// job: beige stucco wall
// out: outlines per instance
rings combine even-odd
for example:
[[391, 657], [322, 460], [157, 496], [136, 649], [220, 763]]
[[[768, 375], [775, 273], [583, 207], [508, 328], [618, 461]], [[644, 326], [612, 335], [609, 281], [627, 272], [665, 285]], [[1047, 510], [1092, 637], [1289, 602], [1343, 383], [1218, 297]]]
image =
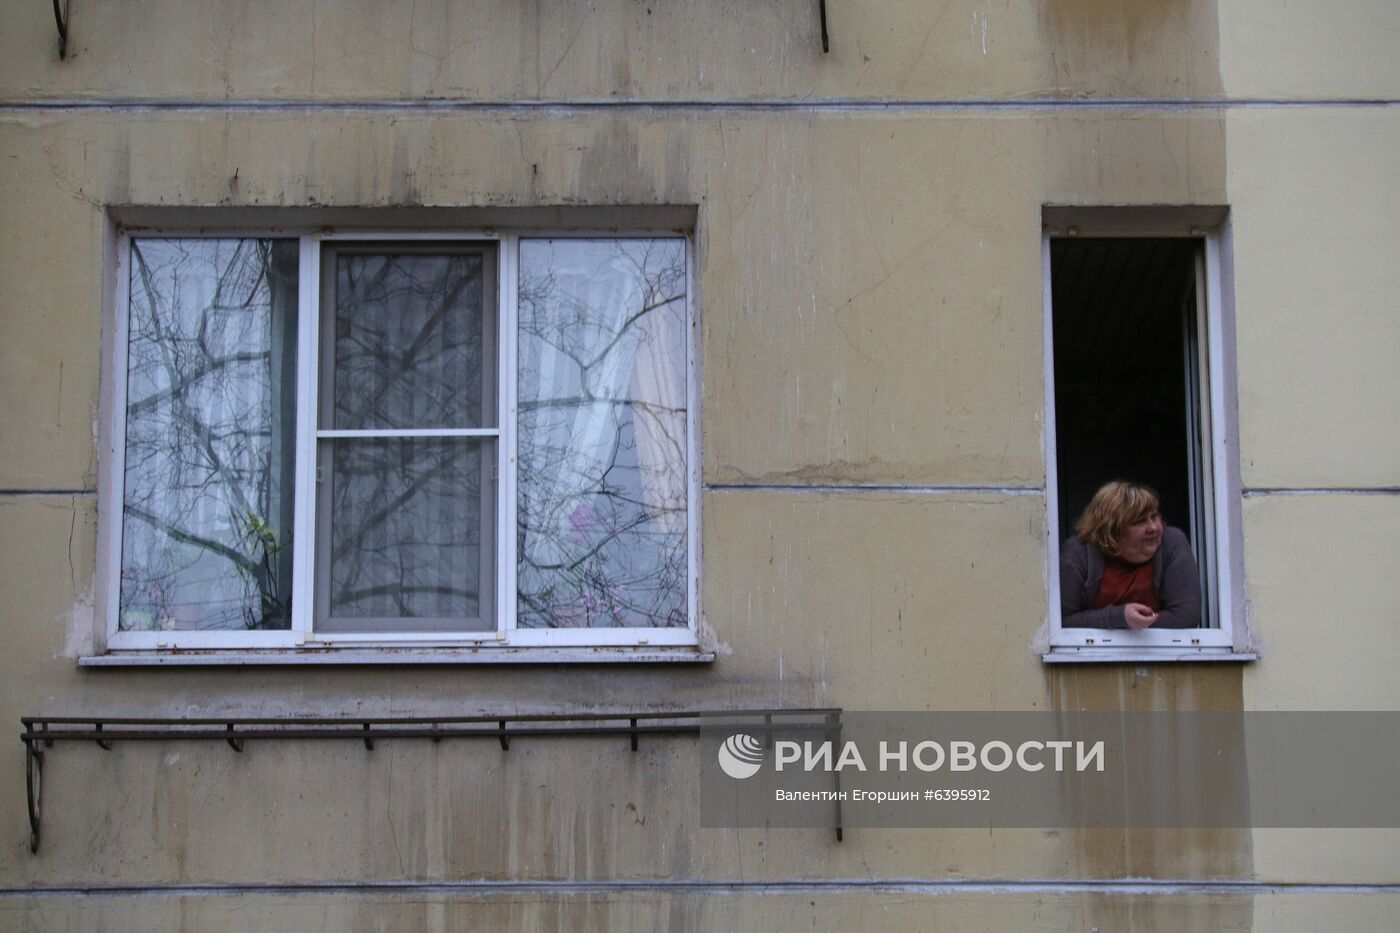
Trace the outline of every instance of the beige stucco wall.
[[[1290, 494], [1290, 488], [1400, 486], [1397, 280], [1400, 113], [1394, 106], [987, 107], [986, 100], [1394, 98], [1400, 81], [1391, 4], [1305, 5], [1178, 3], [830, 3], [833, 53], [820, 55], [814, 3], [185, 3], [77, 4], [70, 59], [58, 62], [49, 10], [32, 3], [0, 13], [0, 102], [166, 99], [200, 107], [0, 109], [0, 636], [0, 721], [35, 712], [400, 714], [817, 704], [859, 709], [1396, 709], [1392, 625], [1400, 609], [1394, 574], [1355, 572], [1395, 553], [1396, 496]], [[74, 658], [92, 650], [104, 249], [113, 205], [285, 206], [494, 206], [695, 204], [702, 329], [703, 624], [719, 655], [708, 667], [79, 671]], [[29, 855], [19, 743], [0, 753], [14, 792], [0, 798], [0, 886], [397, 881], [758, 881], [854, 879], [1217, 879], [1394, 884], [1400, 836], [1390, 831], [851, 831], [840, 845], [823, 833], [701, 830], [694, 743], [662, 738], [633, 755], [604, 743], [518, 743], [508, 754], [477, 743], [336, 745], [56, 747], [49, 758], [44, 848]], [[1045, 610], [1041, 205], [1045, 204], [1229, 204], [1235, 280], [1241, 470], [1245, 486], [1279, 490], [1242, 501], [1246, 595], [1265, 658], [1253, 666], [1045, 668], [1032, 644]], [[437, 929], [471, 918], [525, 928], [857, 926], [1005, 929], [1032, 926], [1301, 929], [1310, 917], [1361, 930], [1394, 909], [1393, 895], [878, 894], [747, 895], [741, 891], [522, 894], [473, 901], [432, 893], [356, 901], [323, 897], [0, 899], [0, 918], [37, 929], [299, 926]], [[693, 101], [676, 108], [511, 108], [533, 100]], [[495, 101], [479, 110], [355, 108], [344, 103], [428, 99]], [[802, 106], [806, 98], [905, 102], [886, 110]], [[840, 490], [848, 484], [922, 487], [905, 493]], [[301, 101], [292, 110], [222, 101]]]
[[1394, 54], [1395, 38], [1400, 31], [1400, 8], [1387, 0], [1346, 0], [1342, 2], [1277, 3], [1271, 0], [1238, 0], [1218, 5], [1219, 58], [1222, 83], [1228, 96], [1235, 99], [1288, 101], [1355, 100], [1378, 101], [1394, 100], [1400, 92], [1400, 62]]
[[[791, 892], [737, 900], [717, 893], [639, 893], [581, 896], [545, 902], [526, 894], [455, 900], [441, 895], [379, 896], [334, 899], [322, 897], [244, 897], [236, 903], [207, 897], [151, 899], [139, 904], [113, 899], [43, 905], [38, 902], [0, 902], [0, 923], [24, 924], [33, 931], [100, 930], [160, 933], [190, 929], [191, 920], [225, 930], [300, 929], [391, 930], [413, 933], [467, 928], [536, 931], [684, 930], [688, 929], [845, 931], [877, 924], [880, 929], [999, 931], [1045, 927], [1064, 929], [1249, 929], [1254, 906], [1247, 897], [1161, 899], [1041, 895], [950, 895], [935, 897], [905, 892], [827, 896]], [[1379, 903], [1347, 906], [1347, 916], [1360, 922], [1383, 917], [1382, 907], [1394, 907], [1393, 899], [1376, 899]], [[1291, 929], [1282, 923], [1253, 930]], [[1305, 906], [1291, 915], [1309, 913]]]
[[[1217, 25], [1213, 0], [1107, 3], [1100, 0], [1016, 1], [997, 8], [972, 0], [933, 4], [915, 0], [828, 4], [831, 53], [822, 55], [816, 2], [755, 4], [737, 0], [652, 0], [454, 2], [450, 0], [320, 0], [290, 7], [272, 0], [210, 5], [150, 0], [136, 7], [100, 4], [74, 10], [71, 33], [72, 60], [59, 70], [50, 65], [57, 45], [50, 11], [43, 5], [8, 12], [6, 36], [0, 38], [0, 97], [241, 99], [706, 100], [798, 99], [827, 96], [882, 100], [914, 100], [1054, 96], [1153, 97], [1208, 96], [1219, 92]], [[154, 54], [131, 56], [137, 47]]]
[[0, 923], [33, 931], [89, 931], [151, 933], [209, 928], [233, 931], [280, 929], [389, 930], [418, 933], [472, 929], [539, 931], [679, 930], [683, 929], [848, 931], [877, 925], [879, 929], [953, 930], [992, 933], [1020, 929], [1123, 930], [1252, 930], [1258, 933], [1298, 933], [1319, 929], [1388, 930], [1398, 907], [1394, 894], [1345, 895], [1285, 893], [1254, 897], [1228, 894], [1163, 896], [1040, 891], [1031, 893], [995, 891], [932, 895], [914, 890], [826, 895], [810, 891], [782, 892], [747, 898], [726, 897], [721, 889], [698, 892], [616, 892], [545, 899], [525, 891], [461, 898], [437, 892], [345, 896], [265, 894], [223, 900], [203, 894], [135, 900], [107, 897], [45, 903], [36, 899], [0, 901]]
[[[1393, 154], [1400, 143], [1400, 110], [1343, 107], [1320, 110], [1268, 109], [1234, 113], [1227, 119], [1227, 147], [1235, 252], [1242, 475], [1246, 488], [1393, 488], [1400, 484], [1400, 367], [1400, 317], [1397, 313], [1400, 191]], [[1245, 559], [1254, 631], [1264, 647], [1265, 661], [1246, 670], [1243, 685], [1246, 709], [1398, 709], [1400, 702], [1392, 673], [1400, 659], [1394, 621], [1400, 616], [1400, 580], [1385, 568], [1396, 564], [1400, 498], [1392, 494], [1261, 495], [1244, 501]], [[1394, 881], [1400, 835], [1396, 830], [1345, 831], [1261, 830], [1255, 833], [1255, 869], [1261, 878]], [[1378, 75], [1354, 85], [1382, 94], [1395, 85]], [[1385, 35], [1383, 15], [1373, 8], [1369, 20]]]
[[[779, 120], [763, 117], [615, 119], [471, 116], [383, 119], [361, 116], [92, 115], [79, 119], [24, 118], [5, 128], [6, 147], [50, 173], [46, 184], [16, 185], [2, 208], [18, 220], [62, 196], [78, 203], [90, 236], [69, 237], [68, 267], [99, 290], [104, 203], [220, 203], [237, 172], [239, 204], [303, 203], [313, 185], [322, 204], [515, 204], [536, 202], [698, 203], [705, 477], [709, 483], [853, 483], [1032, 487], [1030, 495], [814, 492], [727, 488], [703, 496], [705, 617], [721, 657], [707, 669], [397, 670], [78, 672], [93, 550], [75, 543], [76, 571], [59, 579], [42, 569], [53, 544], [35, 549], [35, 567], [16, 568], [59, 589], [15, 617], [49, 617], [51, 637], [10, 684], [16, 710], [36, 708], [32, 690], [44, 685], [44, 708], [338, 712], [346, 709], [417, 714], [529, 704], [540, 709], [836, 703], [847, 708], [1050, 708], [1060, 702], [1115, 706], [1122, 682], [1134, 690], [1186, 678], [1202, 692], [1161, 692], [1172, 703], [1238, 706], [1238, 670], [1133, 673], [1113, 686], [1098, 672], [1047, 674], [1031, 644], [1045, 604], [1041, 443], [1041, 325], [1039, 205], [1149, 192], [1157, 200], [1221, 199], [1220, 120], [1189, 114], [1165, 126], [1136, 115], [1032, 121], [1008, 118]], [[1039, 843], [966, 845], [942, 870], [990, 877], [1125, 872], [1116, 849], [1034, 833]], [[117, 880], [152, 879], [144, 863], [180, 850], [173, 839], [137, 834], [107, 866], [56, 845], [18, 863], [75, 881], [97, 868]], [[100, 304], [48, 296], [54, 318], [68, 318], [76, 337], [24, 341], [46, 370], [80, 351], [90, 368], [101, 333]], [[17, 536], [65, 539], [75, 522], [91, 535], [96, 500], [7, 499]], [[271, 868], [255, 846], [211, 848], [204, 869], [193, 849], [165, 868], [203, 878], [255, 878]], [[311, 865], [291, 859], [273, 872], [372, 878], [385, 870], [373, 845], [366, 864], [335, 830]], [[482, 870], [509, 878], [541, 863], [541, 877], [572, 877], [579, 866], [556, 858], [551, 819], [521, 852]], [[56, 470], [52, 451], [28, 450], [11, 484], [90, 484], [88, 461]], [[935, 834], [928, 842], [884, 847], [879, 873], [917, 877], [946, 840]], [[772, 872], [822, 875], [843, 855], [780, 840]], [[1204, 858], [1220, 875], [1239, 872], [1248, 847], [1238, 841], [1225, 851], [1163, 850], [1176, 875]], [[617, 840], [602, 878], [670, 864], [664, 854]], [[1085, 166], [1084, 139], [1154, 167], [1146, 190], [1109, 155], [1101, 169]], [[263, 833], [267, 825], [218, 807], [217, 832]], [[22, 243], [7, 261], [11, 278], [44, 260]], [[56, 436], [91, 458], [90, 422]], [[244, 784], [249, 806], [275, 798], [261, 780]], [[49, 800], [62, 799], [65, 776], [55, 755]], [[85, 163], [81, 153], [115, 148], [124, 156]], [[415, 813], [432, 788], [420, 783], [408, 798]], [[366, 778], [354, 793], [380, 794], [382, 782]], [[72, 815], [61, 810], [46, 817], [47, 834]], [[968, 168], [1000, 163], [1007, 167], [985, 178]], [[452, 853], [441, 851], [438, 873], [454, 870]], [[861, 177], [856, 187], [842, 183], [842, 165]], [[465, 820], [495, 820], [472, 806]], [[703, 871], [726, 875], [723, 858]], [[689, 786], [674, 774], [662, 786]]]
[[1400, 292], [1400, 270], [1395, 261], [1400, 192], [1393, 155], [1400, 143], [1400, 110], [1342, 107], [1299, 111], [1271, 109], [1233, 113], [1228, 120], [1229, 185], [1234, 212], [1242, 473], [1247, 487], [1395, 486], [1400, 477], [1400, 431], [1395, 430], [1395, 412], [1400, 409], [1400, 380], [1395, 379], [1400, 343], [1394, 296]]

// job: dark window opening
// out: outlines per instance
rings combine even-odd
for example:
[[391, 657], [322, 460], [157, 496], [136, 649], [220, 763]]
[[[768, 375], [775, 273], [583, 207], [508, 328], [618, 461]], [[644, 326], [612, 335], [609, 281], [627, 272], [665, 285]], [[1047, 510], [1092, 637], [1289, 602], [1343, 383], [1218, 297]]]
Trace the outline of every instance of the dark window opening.
[[1185, 532], [1201, 570], [1204, 627], [1215, 625], [1209, 554], [1213, 535], [1209, 459], [1209, 396], [1204, 380], [1203, 242], [1186, 238], [1075, 238], [1051, 239], [1051, 259], [1058, 517], [1061, 542], [1073, 534], [1074, 523], [1098, 488], [1108, 480], [1125, 479], [1151, 484], [1160, 494], [1163, 520]]

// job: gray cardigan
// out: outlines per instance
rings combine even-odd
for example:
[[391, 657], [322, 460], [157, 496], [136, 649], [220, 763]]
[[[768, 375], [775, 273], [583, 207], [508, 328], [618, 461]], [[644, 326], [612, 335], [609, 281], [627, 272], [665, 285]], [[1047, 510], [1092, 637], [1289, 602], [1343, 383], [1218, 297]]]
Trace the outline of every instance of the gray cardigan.
[[[1202, 605], [1198, 568], [1186, 536], [1178, 529], [1168, 526], [1164, 531], [1161, 544], [1153, 557], [1153, 585], [1161, 605], [1157, 619], [1151, 627], [1177, 629], [1201, 627]], [[1101, 584], [1104, 570], [1104, 556], [1096, 547], [1082, 542], [1076, 535], [1062, 544], [1060, 566], [1061, 626], [1069, 628], [1127, 629], [1123, 605], [1118, 605], [1097, 609], [1090, 608]]]

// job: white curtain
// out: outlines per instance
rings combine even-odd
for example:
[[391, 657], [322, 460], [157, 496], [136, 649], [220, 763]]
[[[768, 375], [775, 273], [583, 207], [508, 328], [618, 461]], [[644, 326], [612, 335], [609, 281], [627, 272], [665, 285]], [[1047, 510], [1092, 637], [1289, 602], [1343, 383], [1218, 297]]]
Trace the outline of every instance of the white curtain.
[[660, 626], [685, 623], [686, 447], [686, 323], [684, 242], [676, 239], [594, 240], [525, 240], [521, 246], [519, 431], [520, 529], [520, 612], [522, 624], [540, 626]]

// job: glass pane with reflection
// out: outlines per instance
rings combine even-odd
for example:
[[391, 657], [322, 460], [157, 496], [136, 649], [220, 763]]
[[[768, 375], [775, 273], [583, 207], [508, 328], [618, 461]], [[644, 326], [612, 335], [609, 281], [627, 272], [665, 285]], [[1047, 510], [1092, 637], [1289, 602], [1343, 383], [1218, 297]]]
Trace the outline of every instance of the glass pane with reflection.
[[492, 525], [489, 502], [483, 497], [483, 470], [493, 462], [494, 441], [465, 438], [412, 438], [337, 439], [330, 443], [333, 483], [325, 526], [329, 535], [328, 619], [319, 627], [329, 631], [463, 631], [494, 628], [494, 619], [482, 620], [482, 607], [490, 608]]
[[122, 631], [289, 629], [294, 478], [298, 244], [295, 240], [190, 238], [186, 239], [132, 239], [130, 248], [125, 445], [119, 626]]
[[679, 239], [528, 239], [520, 243], [518, 421], [518, 624], [523, 627], [663, 627], [687, 625], [687, 320], [685, 242]]
[[336, 255], [333, 368], [334, 424], [335, 429], [474, 428], [489, 425], [494, 421], [486, 406], [493, 394], [483, 388], [491, 375], [483, 364], [491, 354], [485, 351], [483, 335], [483, 258], [481, 254], [360, 253], [346, 251]]

